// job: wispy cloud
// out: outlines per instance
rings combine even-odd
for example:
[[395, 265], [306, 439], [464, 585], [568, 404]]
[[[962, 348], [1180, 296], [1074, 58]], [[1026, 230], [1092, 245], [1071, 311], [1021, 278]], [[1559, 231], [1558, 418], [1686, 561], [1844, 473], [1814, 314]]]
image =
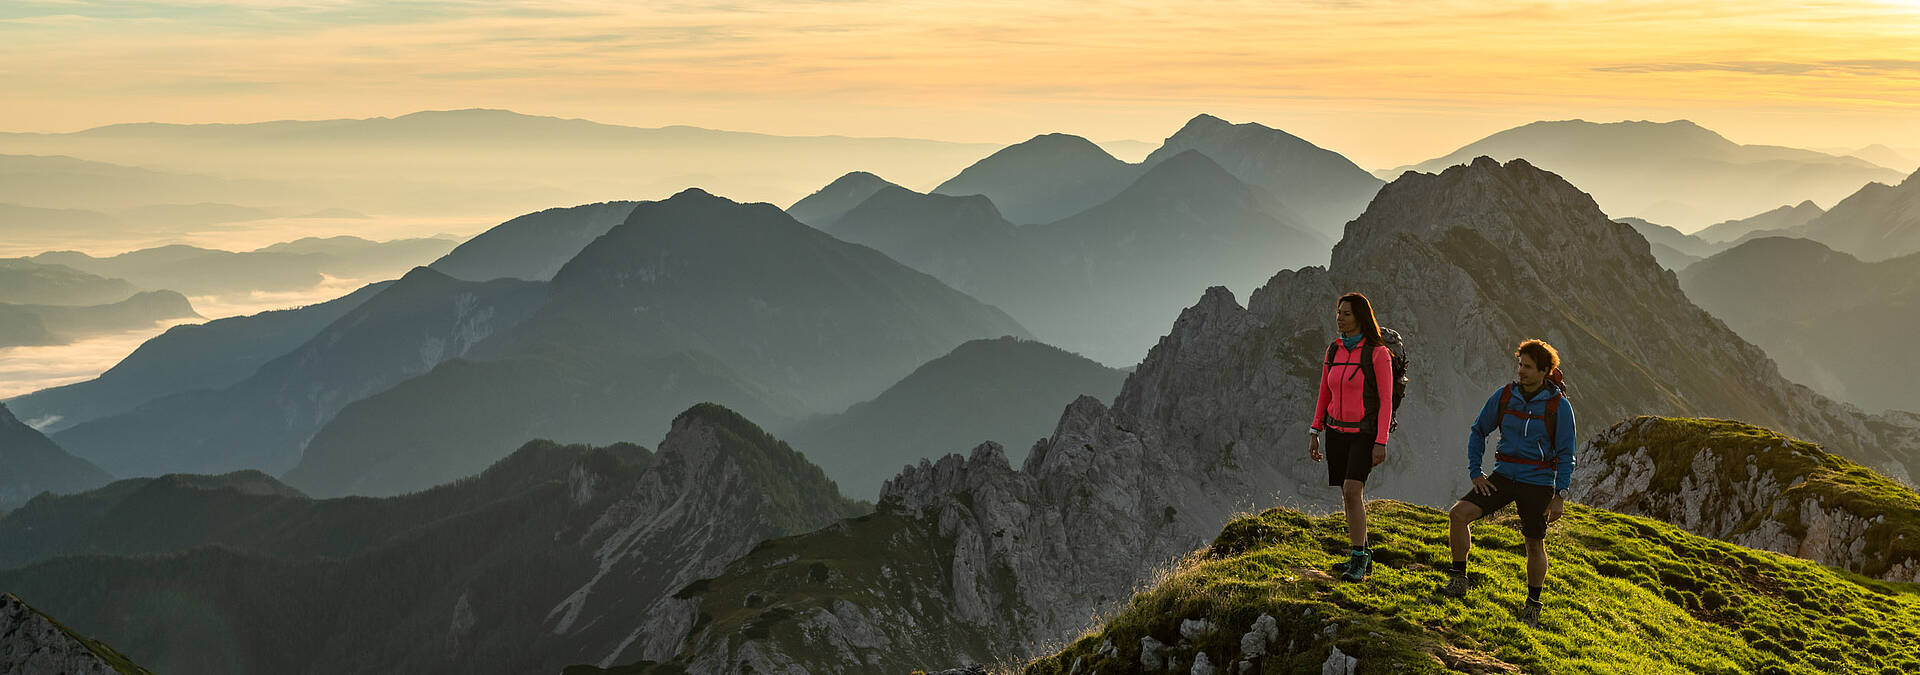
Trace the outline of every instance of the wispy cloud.
[[1736, 61], [1705, 63], [1643, 63], [1614, 65], [1597, 67], [1592, 70], [1604, 72], [1644, 73], [1720, 71], [1764, 75], [1827, 75], [1839, 73], [1860, 74], [1878, 74], [1920, 72], [1920, 60], [1856, 59], [1806, 63], [1767, 61]]

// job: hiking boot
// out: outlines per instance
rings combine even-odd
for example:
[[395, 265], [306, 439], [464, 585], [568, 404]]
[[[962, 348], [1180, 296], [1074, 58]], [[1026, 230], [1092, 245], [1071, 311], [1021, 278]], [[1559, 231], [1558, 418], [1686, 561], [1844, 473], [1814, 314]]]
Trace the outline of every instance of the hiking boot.
[[1364, 581], [1370, 572], [1371, 564], [1371, 550], [1360, 550], [1352, 553], [1350, 559], [1346, 562], [1340, 578], [1352, 582]]
[[1469, 577], [1465, 574], [1450, 574], [1450, 581], [1439, 591], [1444, 595], [1457, 598], [1465, 597], [1469, 589]]
[[1542, 604], [1529, 601], [1524, 606], [1519, 615], [1520, 620], [1526, 624], [1529, 628], [1537, 628], [1543, 607]]

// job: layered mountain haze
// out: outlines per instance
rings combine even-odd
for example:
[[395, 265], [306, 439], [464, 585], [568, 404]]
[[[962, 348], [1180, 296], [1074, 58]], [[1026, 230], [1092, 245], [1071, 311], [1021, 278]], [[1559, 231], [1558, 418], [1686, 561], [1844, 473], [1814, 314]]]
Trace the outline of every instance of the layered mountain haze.
[[1812, 240], [1774, 237], [1751, 240], [1686, 269], [1678, 278], [1689, 296], [1739, 334], [1767, 351], [1786, 377], [1830, 396], [1870, 410], [1920, 411], [1920, 389], [1904, 374], [1920, 372], [1920, 360], [1907, 345], [1920, 330], [1920, 253], [1868, 263]]
[[1662, 267], [1670, 270], [1679, 271], [1694, 263], [1723, 249], [1723, 245], [1714, 244], [1694, 236], [1681, 233], [1677, 229], [1649, 222], [1642, 218], [1617, 218], [1615, 221], [1631, 226], [1649, 242], [1652, 254]]
[[199, 317], [186, 297], [174, 291], [149, 291], [137, 293], [119, 302], [88, 306], [13, 304], [0, 304], [0, 348], [15, 346], [64, 344], [85, 336], [151, 327], [161, 321]]
[[1141, 174], [1146, 166], [1126, 163], [1114, 157], [1094, 143], [1078, 136], [1056, 133], [1037, 136], [1027, 141], [1009, 146], [972, 165], [933, 189], [931, 193], [957, 196], [984, 195], [993, 201], [1010, 221], [1021, 224], [1052, 222], [1078, 213], [1108, 200], [1121, 192]]
[[[232, 124], [120, 124], [64, 134], [0, 133], [0, 152], [69, 155], [95, 161], [154, 167], [158, 171], [234, 177], [222, 197], [143, 197], [139, 204], [220, 201], [277, 207], [295, 213], [336, 206], [380, 214], [492, 215], [566, 203], [579, 204], [621, 196], [663, 197], [690, 185], [787, 204], [827, 180], [855, 169], [866, 169], [919, 185], [930, 185], [993, 150], [993, 145], [899, 138], [791, 137], [680, 126], [640, 128], [483, 109], [416, 112], [395, 117]], [[56, 171], [35, 166], [22, 170], [41, 193], [89, 195], [78, 170]], [[0, 190], [0, 201], [33, 206], [60, 206], [11, 197], [11, 190]]]
[[[111, 231], [142, 227], [138, 218], [126, 219], [100, 212], [138, 209], [130, 215], [180, 215], [179, 206], [256, 198], [276, 202], [298, 203], [303, 189], [253, 176], [227, 178], [205, 175], [194, 169], [167, 170], [115, 164], [118, 160], [92, 161], [66, 156], [54, 156], [0, 154], [0, 205], [0, 226], [11, 234], [60, 225], [79, 226], [59, 233], [70, 239], [87, 239]], [[82, 220], [57, 220], [27, 207], [49, 210], [69, 210]], [[186, 154], [169, 157], [158, 165], [181, 162], [197, 155], [189, 147]], [[17, 139], [34, 135], [0, 133], [0, 138]], [[206, 210], [201, 209], [193, 220], [205, 225]], [[140, 152], [139, 148], [120, 146], [118, 152]], [[16, 147], [0, 141], [0, 148]], [[145, 161], [124, 162], [143, 165]], [[107, 144], [102, 149], [116, 149]]]
[[[476, 477], [407, 496], [382, 499], [308, 500], [260, 475], [246, 487], [234, 477], [125, 481], [95, 493], [40, 502], [0, 519], [0, 531], [65, 520], [76, 536], [56, 543], [40, 542], [38, 562], [0, 573], [0, 585], [39, 597], [41, 605], [164, 672], [231, 673], [333, 672], [502, 673], [551, 672], [582, 658], [643, 658], [675, 644], [685, 628], [674, 592], [750, 550], [763, 539], [805, 531], [866, 510], [864, 505], [843, 499], [818, 468], [741, 417], [717, 406], [701, 405], [680, 414], [656, 454], [627, 444], [601, 448], [531, 442]], [[176, 533], [130, 541], [124, 532]], [[203, 519], [205, 527], [179, 527]]]
[[[93, 489], [111, 480], [111, 476], [93, 464], [69, 454], [41, 433], [21, 422], [6, 405], [0, 403], [0, 466], [6, 467], [4, 473], [0, 473], [0, 514], [17, 507], [43, 492], [70, 493]], [[16, 539], [8, 538], [10, 548], [15, 545]]]
[[1268, 207], [1278, 219], [1295, 220], [1299, 227], [1337, 241], [1346, 223], [1362, 212], [1383, 183], [1343, 156], [1285, 132], [1255, 123], [1233, 124], [1204, 113], [1193, 118], [1141, 163], [1147, 169], [1190, 150], [1199, 150], [1270, 201]]
[[82, 306], [108, 304], [124, 300], [138, 292], [137, 288], [123, 279], [106, 278], [59, 265], [42, 264], [22, 259], [0, 259], [0, 303], [13, 304]]
[[294, 349], [392, 282], [367, 285], [338, 299], [294, 309], [270, 311], [247, 316], [219, 319], [205, 323], [175, 326], [140, 345], [135, 351], [94, 379], [35, 392], [7, 400], [22, 417], [49, 433], [128, 410], [142, 403], [170, 394], [227, 387], [251, 375], [259, 366]]
[[516, 217], [471, 238], [432, 263], [430, 267], [453, 277], [473, 281], [484, 281], [505, 277], [545, 282], [589, 243], [626, 219], [638, 202], [606, 202], [566, 208], [549, 209]]
[[1008, 312], [1046, 341], [1109, 364], [1134, 364], [1197, 290], [1214, 284], [1250, 289], [1281, 268], [1321, 262], [1328, 247], [1324, 239], [1272, 214], [1268, 200], [1199, 151], [1189, 151], [1158, 162], [1113, 198], [1068, 218], [1045, 224], [1015, 226], [999, 215], [996, 204], [981, 196], [920, 195], [898, 187], [882, 188], [825, 230], [840, 238], [873, 248]]
[[[928, 362], [872, 400], [852, 406], [843, 413], [806, 420], [784, 435], [850, 495], [867, 498], [877, 495], [884, 481], [895, 476], [903, 466], [966, 449], [985, 438], [1019, 449], [1051, 432], [1059, 405], [1085, 394], [1108, 401], [1118, 392], [1126, 374], [1046, 344], [1010, 338], [969, 341], [948, 354]], [[1011, 458], [1016, 462], [1025, 459], [1022, 453]]]
[[784, 209], [797, 220], [815, 228], [824, 229], [882, 189], [897, 186], [871, 173], [863, 171], [855, 171], [846, 174]]
[[[1920, 419], [1865, 415], [1782, 379], [1765, 355], [1691, 304], [1632, 227], [1610, 221], [1591, 198], [1557, 176], [1517, 160], [1505, 165], [1483, 158], [1437, 175], [1410, 173], [1384, 188], [1335, 248], [1330, 267], [1279, 272], [1242, 307], [1224, 288], [1213, 288], [1184, 313], [1128, 380], [1110, 408], [1085, 396], [1069, 406], [1051, 438], [1037, 445], [1017, 471], [992, 444], [905, 472], [884, 489], [878, 518], [775, 543], [778, 551], [742, 560], [706, 586], [700, 611], [713, 618], [661, 672], [723, 672], [745, 659], [758, 670], [860, 663], [867, 673], [1020, 659], [1081, 631], [1087, 618], [1112, 609], [1157, 568], [1205, 544], [1229, 515], [1280, 500], [1315, 506], [1337, 498], [1303, 448], [1335, 298], [1349, 289], [1369, 293], [1382, 324], [1406, 334], [1416, 366], [1386, 463], [1374, 470], [1368, 493], [1444, 505], [1465, 492], [1467, 481], [1461, 426], [1512, 373], [1512, 348], [1521, 338], [1541, 337], [1560, 347], [1583, 428], [1631, 414], [1671, 411], [1757, 420], [1825, 441], [1838, 454], [1904, 478], [1920, 465]], [[916, 541], [900, 566], [877, 566], [855, 553], [866, 541]], [[827, 566], [826, 584], [793, 584], [814, 563]]]
[[528, 322], [477, 345], [471, 354], [346, 408], [316, 434], [287, 480], [312, 494], [395, 494], [471, 473], [509, 450], [500, 439], [537, 437], [599, 443], [660, 433], [675, 411], [702, 400], [720, 402], [759, 419], [786, 420], [840, 409], [877, 394], [921, 364], [972, 338], [1028, 335], [1007, 315], [866, 248], [847, 244], [797, 222], [770, 204], [740, 204], [690, 189], [668, 200], [637, 204], [624, 223], [591, 242], [554, 275], [548, 299]]
[[1920, 171], [1895, 185], [1870, 183], [1838, 203], [1825, 213], [1799, 227], [1795, 232], [1867, 261], [1875, 261], [1920, 252]]
[[61, 442], [120, 476], [155, 475], [172, 472], [215, 473], [252, 468], [279, 474], [295, 465], [307, 440], [345, 406], [470, 352], [478, 343], [525, 320], [545, 298], [544, 284], [507, 279], [484, 282], [463, 282], [427, 268], [418, 268], [345, 314], [296, 349], [267, 362], [247, 378], [224, 389], [191, 391], [151, 401], [124, 413], [79, 424], [55, 435]]
[[1503, 160], [1520, 158], [1561, 175], [1592, 194], [1604, 212], [1617, 216], [1634, 216], [1673, 226], [1685, 232], [1719, 221], [1750, 216], [1789, 200], [1810, 200], [1823, 203], [1834, 203], [1870, 181], [1895, 181], [1900, 173], [1859, 159], [1785, 147], [1737, 144], [1686, 119], [1669, 122], [1628, 121], [1607, 123], [1567, 120], [1536, 122], [1489, 136], [1442, 157], [1399, 169], [1432, 172], [1484, 155]]
[[1746, 218], [1723, 221], [1694, 232], [1692, 236], [1710, 242], [1732, 244], [1743, 241], [1760, 233], [1794, 231], [1823, 214], [1825, 210], [1809, 200], [1795, 205], [1784, 206]]

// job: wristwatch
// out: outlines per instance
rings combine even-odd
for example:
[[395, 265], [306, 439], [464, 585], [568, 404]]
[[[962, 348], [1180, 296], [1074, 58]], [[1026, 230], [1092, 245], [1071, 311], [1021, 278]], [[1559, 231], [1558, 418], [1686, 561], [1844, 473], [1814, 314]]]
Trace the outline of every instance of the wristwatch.
[[1559, 489], [1555, 491], [1555, 495], [1563, 500], [1567, 498], [1568, 496], [1569, 489]]

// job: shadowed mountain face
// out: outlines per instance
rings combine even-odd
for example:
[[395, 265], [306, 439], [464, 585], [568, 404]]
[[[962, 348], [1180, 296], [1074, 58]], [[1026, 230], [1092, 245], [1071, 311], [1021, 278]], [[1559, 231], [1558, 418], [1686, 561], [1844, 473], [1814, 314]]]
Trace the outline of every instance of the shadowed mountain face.
[[1804, 236], [1821, 242], [1836, 250], [1851, 254], [1863, 260], [1873, 261], [1920, 252], [1920, 171], [1896, 185], [1869, 184], [1837, 204], [1827, 212], [1801, 226], [1798, 230]]
[[855, 171], [841, 176], [826, 186], [789, 206], [786, 211], [797, 220], [815, 228], [824, 229], [882, 189], [897, 186], [873, 174], [863, 171]]
[[970, 339], [1027, 333], [1006, 315], [866, 248], [848, 245], [763, 204], [743, 205], [693, 189], [665, 201], [637, 204], [625, 223], [593, 241], [554, 276], [545, 305], [518, 329], [490, 337], [469, 355], [345, 408], [309, 441], [300, 464], [285, 477], [310, 494], [396, 494], [472, 472], [509, 450], [504, 439], [538, 437], [599, 443], [660, 433], [674, 411], [699, 400], [718, 401], [763, 419], [781, 420], [840, 408], [878, 393], [920, 364]]
[[1678, 278], [1689, 297], [1727, 323], [1730, 328], [1763, 349], [1778, 363], [1782, 374], [1825, 394], [1870, 410], [1920, 411], [1920, 390], [1903, 373], [1920, 372], [1920, 356], [1905, 345], [1920, 331], [1920, 253], [1868, 264], [1809, 239], [1775, 238], [1754, 239], [1687, 268]]
[[1323, 261], [1326, 241], [1273, 214], [1262, 197], [1201, 152], [1190, 151], [1159, 162], [1114, 197], [1064, 220], [1018, 228], [1000, 216], [993, 203], [980, 196], [921, 195], [899, 188], [882, 189], [826, 230], [839, 238], [871, 247], [1010, 313], [1046, 341], [1110, 364], [1135, 363], [1198, 289], [1217, 284], [1250, 289], [1279, 269]]
[[866, 499], [878, 494], [881, 484], [898, 473], [902, 466], [970, 448], [983, 440], [995, 440], [1019, 449], [1051, 432], [1059, 407], [1083, 394], [1109, 400], [1119, 389], [1125, 374], [1082, 357], [1039, 342], [1003, 338], [967, 342], [948, 354], [927, 363], [871, 401], [854, 405], [845, 412], [802, 422], [786, 435], [849, 494]]
[[1604, 211], [1612, 215], [1641, 217], [1686, 231], [1727, 219], [1742, 218], [1794, 199], [1831, 203], [1859, 189], [1865, 182], [1897, 180], [1898, 173], [1862, 160], [1790, 148], [1736, 144], [1689, 121], [1593, 123], [1580, 120], [1537, 122], [1504, 131], [1470, 144], [1446, 156], [1401, 169], [1433, 172], [1484, 154], [1502, 160], [1520, 158], [1557, 173], [1594, 195]]
[[479, 342], [524, 320], [545, 298], [544, 284], [508, 279], [485, 282], [463, 282], [426, 268], [416, 268], [292, 351], [266, 363], [246, 379], [224, 389], [192, 391], [151, 401], [127, 412], [77, 425], [56, 434], [63, 443], [121, 476], [155, 475], [172, 472], [216, 473], [251, 468], [277, 473], [294, 465], [306, 441], [344, 406], [429, 370], [440, 363], [464, 355]]
[[[1338, 492], [1325, 487], [1325, 465], [1307, 460], [1304, 439], [1337, 295], [1355, 289], [1370, 295], [1382, 324], [1408, 336], [1418, 364], [1384, 463], [1369, 482], [1369, 494], [1444, 505], [1465, 492], [1468, 481], [1461, 428], [1512, 375], [1512, 349], [1522, 338], [1543, 337], [1562, 351], [1583, 438], [1605, 422], [1631, 414], [1670, 412], [1753, 420], [1825, 441], [1834, 452], [1902, 478], [1920, 466], [1920, 420], [1911, 416], [1867, 416], [1784, 380], [1761, 353], [1690, 302], [1631, 227], [1610, 221], [1591, 198], [1557, 176], [1517, 160], [1504, 165], [1482, 158], [1437, 174], [1408, 174], [1383, 189], [1334, 250], [1330, 267], [1279, 272], [1243, 307], [1223, 288], [1212, 288], [1180, 317], [1108, 406], [1084, 397], [1067, 407], [1052, 437], [1036, 445], [1018, 471], [992, 443], [906, 471], [883, 488], [879, 517], [773, 543], [705, 586], [701, 610], [714, 620], [657, 672], [724, 673], [743, 660], [769, 673], [782, 667], [821, 668], [846, 658], [820, 645], [848, 644], [874, 673], [1021, 658], [1080, 633], [1088, 616], [1112, 610], [1160, 566], [1207, 543], [1230, 514], [1274, 503], [1331, 504]], [[903, 552], [891, 574], [918, 583], [893, 583], [851, 553], [880, 540]], [[741, 634], [767, 612], [738, 604], [750, 594], [787, 618], [761, 639]], [[827, 585], [789, 584], [815, 564], [827, 566]]]
[[[0, 512], [15, 508], [43, 492], [70, 493], [93, 489], [111, 480], [111, 476], [94, 465], [66, 452], [38, 431], [22, 423], [4, 404], [0, 404], [0, 465], [6, 468], [0, 475]], [[9, 537], [9, 548], [17, 541]]]
[[230, 317], [205, 323], [176, 326], [142, 344], [133, 353], [95, 379], [48, 389], [13, 398], [7, 402], [23, 417], [51, 434], [84, 422], [122, 412], [159, 397], [182, 392], [226, 387], [252, 374], [261, 365], [294, 349], [392, 282], [367, 285], [341, 298], [296, 309], [270, 311], [243, 317]]
[[734, 412], [704, 404], [678, 415], [656, 454], [628, 444], [597, 448], [532, 441], [477, 476], [401, 497], [312, 500], [258, 473], [129, 480], [83, 495], [40, 500], [0, 519], [0, 534], [29, 536], [27, 565], [0, 571], [0, 586], [37, 598], [39, 605], [165, 673], [550, 673], [581, 659], [640, 659], [672, 647], [693, 620], [676, 592], [720, 569], [764, 539], [807, 531], [868, 509], [843, 498], [817, 467]]
[[484, 281], [505, 277], [536, 281], [550, 280], [561, 267], [589, 243], [626, 219], [637, 203], [622, 201], [544, 210], [514, 218], [468, 240], [431, 264], [432, 268], [453, 277], [473, 281]]
[[1649, 242], [1652, 253], [1662, 268], [1678, 271], [1723, 249], [1725, 245], [1711, 243], [1694, 236], [1681, 233], [1677, 230], [1638, 218], [1618, 218], [1614, 221], [1629, 225]]
[[1044, 134], [1024, 142], [1007, 147], [976, 163], [934, 189], [932, 193], [957, 196], [985, 195], [1013, 222], [1022, 224], [1050, 222], [1064, 218], [1106, 201], [1119, 193], [1139, 176], [1143, 167], [1120, 161], [1087, 139], [1067, 134]]

